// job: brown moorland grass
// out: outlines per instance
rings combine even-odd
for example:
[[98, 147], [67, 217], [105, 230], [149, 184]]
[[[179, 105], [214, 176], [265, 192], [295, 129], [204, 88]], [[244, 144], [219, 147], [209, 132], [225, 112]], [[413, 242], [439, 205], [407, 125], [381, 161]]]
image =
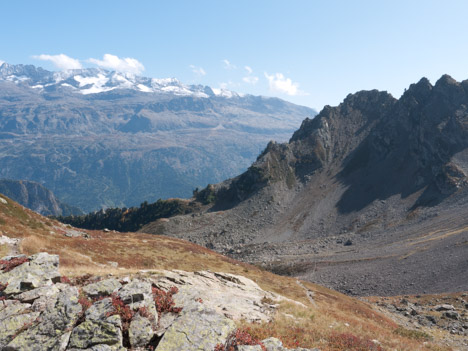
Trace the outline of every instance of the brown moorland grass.
[[[177, 239], [163, 236], [138, 233], [123, 233], [83, 230], [78, 230], [41, 216], [5, 198], [8, 204], [0, 203], [0, 235], [22, 239], [19, 250], [28, 255], [43, 251], [59, 255], [62, 274], [71, 277], [87, 274], [98, 275], [124, 275], [136, 273], [142, 270], [150, 271], [178, 269], [188, 271], [208, 270], [231, 273], [245, 276], [257, 282], [264, 290], [272, 291], [302, 303], [298, 304], [282, 302], [272, 322], [257, 324], [248, 324], [242, 321], [238, 322], [240, 327], [248, 328], [252, 336], [260, 339], [272, 336], [279, 337], [287, 347], [317, 347], [324, 351], [354, 350], [358, 351], [375, 344], [375, 350], [399, 350], [404, 351], [427, 350], [440, 351], [451, 350], [437, 345], [437, 337], [431, 342], [415, 339], [409, 334], [395, 332], [399, 327], [396, 323], [376, 311], [368, 304], [318, 285], [302, 281], [304, 287], [314, 292], [314, 303], [310, 301], [305, 290], [294, 278], [279, 276], [254, 266], [239, 262], [192, 243]], [[88, 236], [68, 237], [64, 235], [76, 231], [84, 233]]]

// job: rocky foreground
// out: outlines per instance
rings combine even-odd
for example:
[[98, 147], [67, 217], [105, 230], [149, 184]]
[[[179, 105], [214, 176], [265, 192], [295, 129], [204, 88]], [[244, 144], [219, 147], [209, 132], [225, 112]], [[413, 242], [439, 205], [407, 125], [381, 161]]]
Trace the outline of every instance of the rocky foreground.
[[278, 339], [270, 338], [260, 342], [248, 338], [237, 329], [235, 321], [269, 321], [279, 302], [287, 298], [262, 290], [255, 282], [244, 277], [225, 273], [215, 273], [207, 271], [190, 273], [182, 271], [141, 272], [136, 276], [123, 278], [86, 276], [70, 280], [59, 273], [59, 256], [39, 253], [29, 257], [22, 255], [4, 257], [0, 262], [0, 350], [85, 350], [101, 351], [110, 350], [229, 350], [232, 345], [237, 350], [259, 350], [276, 351], [287, 350]]

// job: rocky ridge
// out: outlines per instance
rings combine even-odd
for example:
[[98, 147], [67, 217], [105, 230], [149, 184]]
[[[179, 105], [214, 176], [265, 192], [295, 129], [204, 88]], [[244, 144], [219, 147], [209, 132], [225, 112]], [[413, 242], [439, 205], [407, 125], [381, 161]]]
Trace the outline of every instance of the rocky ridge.
[[84, 213], [81, 210], [63, 203], [49, 190], [37, 182], [5, 179], [0, 179], [0, 193], [5, 195], [22, 205], [34, 211], [46, 216], [52, 215], [53, 216], [61, 216], [80, 215]]
[[258, 264], [278, 273], [296, 276], [326, 285], [347, 293], [363, 295], [392, 295], [410, 293], [423, 293], [468, 290], [464, 276], [467, 268], [465, 243], [467, 238], [468, 180], [468, 81], [458, 82], [448, 76], [443, 76], [433, 85], [425, 78], [414, 84], [397, 100], [386, 92], [372, 90], [351, 94], [337, 107], [326, 106], [314, 119], [306, 119], [287, 144], [270, 143], [246, 172], [237, 177], [210, 187], [216, 202], [209, 210], [198, 214], [178, 216], [146, 225], [140, 231], [184, 238], [239, 259]]
[[[29, 257], [23, 255], [4, 257], [0, 262], [0, 346], [1, 350], [123, 350], [127, 349], [176, 350], [214, 350], [216, 345], [225, 343], [229, 336], [236, 328], [235, 320], [269, 320], [276, 307], [275, 303], [285, 299], [279, 295], [264, 291], [254, 282], [244, 277], [225, 273], [204, 272], [162, 271], [157, 274], [142, 274], [137, 277], [126, 277], [119, 279], [112, 277], [94, 277], [88, 276], [72, 281], [60, 275], [58, 256], [40, 253]], [[263, 341], [267, 351], [277, 351], [286, 350], [278, 339], [271, 338]], [[257, 350], [256, 346], [239, 346], [238, 350]]]

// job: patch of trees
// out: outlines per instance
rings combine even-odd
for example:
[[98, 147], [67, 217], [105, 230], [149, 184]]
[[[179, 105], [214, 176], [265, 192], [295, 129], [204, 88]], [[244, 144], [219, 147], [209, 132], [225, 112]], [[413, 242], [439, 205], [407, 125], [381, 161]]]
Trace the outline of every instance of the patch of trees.
[[201, 205], [199, 203], [176, 199], [164, 200], [159, 200], [150, 204], [145, 201], [139, 207], [123, 208], [115, 208], [103, 209], [85, 215], [77, 216], [65, 216], [52, 217], [63, 223], [79, 228], [95, 230], [102, 230], [106, 228], [110, 230], [114, 230], [124, 232], [134, 232], [140, 229], [147, 224], [161, 218], [168, 218], [177, 215], [191, 213]]

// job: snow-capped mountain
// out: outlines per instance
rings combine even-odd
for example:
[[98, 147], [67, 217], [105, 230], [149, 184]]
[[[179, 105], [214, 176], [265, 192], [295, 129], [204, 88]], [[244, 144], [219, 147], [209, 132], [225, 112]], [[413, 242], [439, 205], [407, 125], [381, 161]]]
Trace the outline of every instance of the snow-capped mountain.
[[213, 96], [234, 97], [238, 97], [243, 95], [224, 89], [211, 89], [210, 87], [199, 85], [185, 85], [175, 78], [166, 78], [162, 79], [143, 77], [128, 73], [123, 73], [96, 68], [80, 69], [70, 70], [59, 72], [53, 72], [31, 65], [11, 65], [7, 63], [3, 63], [0, 67], [0, 80], [9, 81], [19, 84], [26, 85], [34, 89], [42, 90], [49, 88], [56, 88], [68, 89], [86, 95], [106, 92], [118, 89], [126, 89], [149, 93], [164, 93], [182, 96], [190, 96], [206, 98]]

